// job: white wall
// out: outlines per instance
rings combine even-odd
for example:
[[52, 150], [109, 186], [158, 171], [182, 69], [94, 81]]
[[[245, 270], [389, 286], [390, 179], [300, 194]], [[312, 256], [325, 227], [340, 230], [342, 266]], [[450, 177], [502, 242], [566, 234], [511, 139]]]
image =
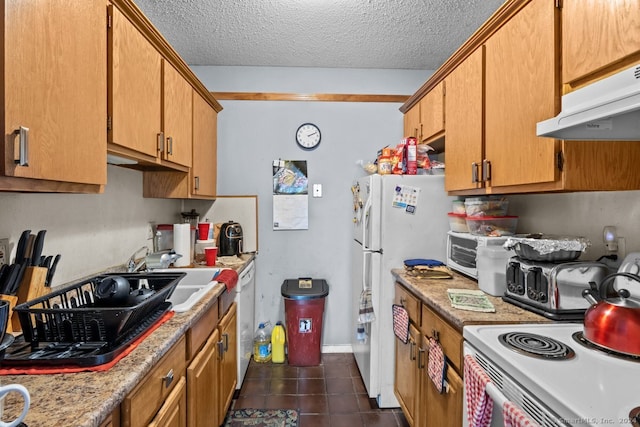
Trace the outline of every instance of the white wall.
[[[402, 137], [402, 116], [397, 103], [301, 102], [275, 101], [221, 101], [223, 109], [218, 118], [218, 193], [227, 195], [257, 194], [259, 203], [259, 254], [257, 260], [257, 321], [271, 321], [284, 320], [284, 309], [279, 287], [285, 279], [306, 276], [326, 279], [330, 287], [330, 293], [326, 302], [323, 345], [349, 344], [351, 335], [349, 253], [352, 225], [352, 200], [350, 186], [354, 178], [364, 173], [355, 160], [373, 160], [379, 147], [397, 144]], [[315, 93], [413, 94], [430, 73], [411, 71], [311, 69], [298, 68], [194, 67], [194, 71], [211, 91]], [[323, 198], [309, 198], [309, 230], [272, 231], [272, 163], [274, 159], [307, 160], [310, 189], [315, 182], [323, 185]], [[313, 122], [321, 128], [322, 140], [318, 149], [308, 152], [298, 148], [294, 138], [297, 127], [303, 122]]]
[[16, 246], [22, 230], [29, 229], [35, 234], [42, 229], [47, 229], [43, 251], [45, 255], [62, 254], [52, 285], [56, 286], [103, 271], [111, 267], [123, 264], [141, 246], [152, 243], [147, 241], [148, 222], [178, 222], [181, 204], [178, 200], [142, 199], [142, 173], [114, 166], [108, 166], [108, 183], [103, 194], [88, 195], [84, 194], [56, 194], [0, 193], [0, 237], [8, 237], [11, 241], [11, 262], [14, 258]]

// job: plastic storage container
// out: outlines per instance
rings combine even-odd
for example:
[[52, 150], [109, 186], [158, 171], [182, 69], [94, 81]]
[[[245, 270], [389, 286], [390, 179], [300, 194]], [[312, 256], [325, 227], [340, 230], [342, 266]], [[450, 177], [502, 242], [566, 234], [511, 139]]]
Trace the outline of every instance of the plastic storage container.
[[260, 323], [255, 335], [254, 340], [254, 361], [261, 363], [265, 363], [270, 361], [272, 356], [271, 351], [271, 337], [264, 323]]
[[466, 208], [463, 200], [454, 200], [452, 203], [452, 213], [466, 215]]
[[466, 216], [466, 222], [470, 233], [475, 235], [499, 237], [502, 236], [509, 236], [515, 234], [517, 226], [518, 218], [517, 216], [490, 216], [486, 217], [482, 216]]
[[272, 331], [271, 336], [272, 359], [272, 363], [284, 363], [285, 359], [285, 343], [286, 339], [285, 332], [282, 322], [278, 321]]
[[451, 231], [458, 232], [463, 232], [468, 233], [469, 231], [466, 221], [466, 215], [452, 212], [448, 214], [449, 222]]
[[508, 200], [501, 197], [476, 197], [465, 199], [464, 203], [465, 207], [466, 216], [479, 216], [483, 217], [488, 216], [503, 216], [507, 215], [508, 205]]
[[495, 296], [503, 296], [506, 290], [506, 270], [509, 258], [514, 256], [514, 251], [505, 249], [501, 246], [478, 246], [477, 251], [478, 288], [488, 294]]
[[281, 286], [281, 292], [285, 302], [286, 328], [286, 335], [289, 365], [296, 366], [312, 366], [319, 365], [321, 360], [321, 346], [322, 328], [325, 300], [329, 292], [328, 283], [322, 279], [301, 278], [297, 279], [286, 279]]

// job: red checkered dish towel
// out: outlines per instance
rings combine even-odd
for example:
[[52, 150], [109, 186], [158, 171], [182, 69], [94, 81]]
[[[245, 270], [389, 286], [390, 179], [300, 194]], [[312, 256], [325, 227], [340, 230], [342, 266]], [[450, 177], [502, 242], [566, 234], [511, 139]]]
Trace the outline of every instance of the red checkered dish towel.
[[504, 426], [507, 427], [539, 427], [539, 424], [531, 420], [523, 411], [510, 401], [506, 401], [503, 406]]
[[471, 355], [464, 356], [464, 384], [467, 412], [467, 418], [470, 426], [475, 427], [486, 427], [490, 425], [492, 416], [493, 401], [486, 391], [486, 386], [491, 381], [489, 377], [482, 368]]
[[393, 327], [395, 336], [404, 344], [407, 344], [409, 337], [409, 316], [407, 311], [402, 305], [392, 304], [393, 322]]
[[442, 394], [445, 389], [445, 379], [447, 363], [442, 347], [437, 340], [430, 336], [429, 341], [428, 368], [428, 374], [439, 393]]

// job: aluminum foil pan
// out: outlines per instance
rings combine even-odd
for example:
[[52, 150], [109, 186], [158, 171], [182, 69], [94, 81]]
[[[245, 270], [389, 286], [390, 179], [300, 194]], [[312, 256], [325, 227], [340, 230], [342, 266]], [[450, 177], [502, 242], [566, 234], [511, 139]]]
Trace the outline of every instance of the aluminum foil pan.
[[537, 234], [526, 234], [522, 235], [510, 236], [502, 246], [506, 249], [513, 249], [520, 258], [533, 261], [548, 262], [573, 261], [577, 259], [591, 244], [588, 239], [580, 237]]

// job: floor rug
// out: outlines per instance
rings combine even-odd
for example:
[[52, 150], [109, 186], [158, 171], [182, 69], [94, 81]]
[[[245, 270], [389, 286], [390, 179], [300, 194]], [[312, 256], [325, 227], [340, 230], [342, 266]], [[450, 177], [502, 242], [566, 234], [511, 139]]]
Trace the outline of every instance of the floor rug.
[[240, 409], [229, 411], [225, 420], [224, 427], [242, 427], [246, 426], [259, 427], [298, 427], [298, 411], [290, 409], [269, 410], [257, 409]]

